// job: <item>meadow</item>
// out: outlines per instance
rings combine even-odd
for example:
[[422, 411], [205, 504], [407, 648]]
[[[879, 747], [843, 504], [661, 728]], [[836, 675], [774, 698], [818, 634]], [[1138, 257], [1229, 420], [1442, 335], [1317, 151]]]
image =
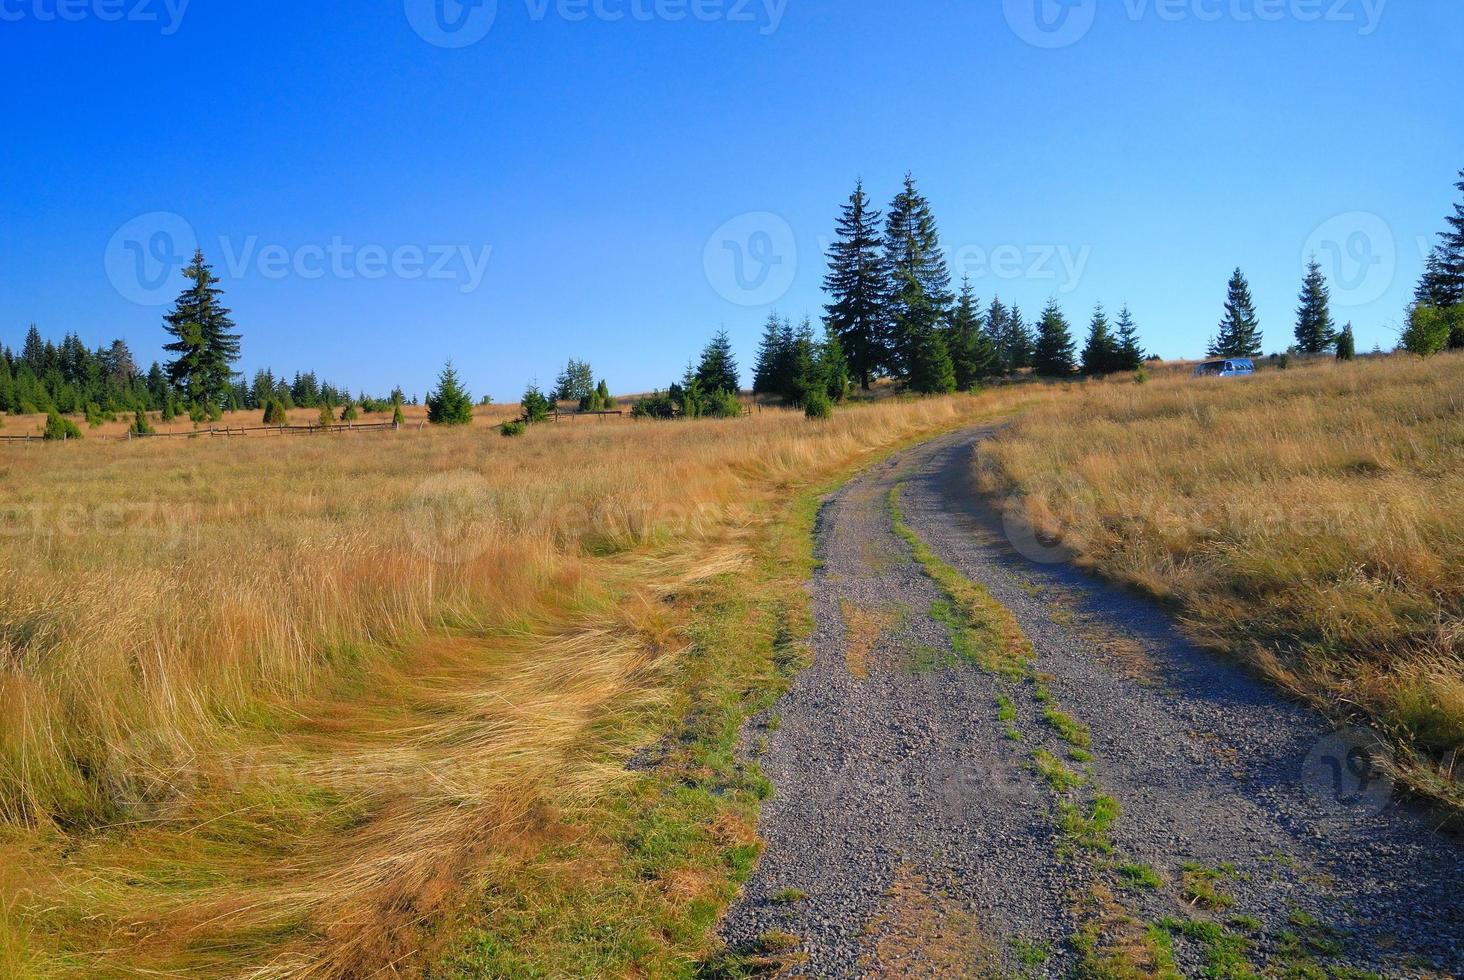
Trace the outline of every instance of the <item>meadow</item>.
[[[758, 778], [735, 764], [730, 747], [742, 718], [796, 663], [815, 489], [907, 442], [994, 413], [1022, 395], [1014, 390], [853, 407], [822, 423], [777, 410], [727, 422], [543, 425], [512, 441], [478, 427], [308, 439], [174, 440], [0, 446], [0, 861], [0, 976], [338, 977], [391, 971], [454, 975], [489, 972], [680, 971], [708, 950], [715, 915], [752, 859]], [[626, 761], [668, 738], [654, 773]]]
[[1246, 379], [1198, 380], [1172, 373], [1145, 384], [1113, 383], [1085, 386], [1080, 404], [1054, 394], [1028, 410], [992, 444], [978, 466], [987, 492], [1016, 495], [1036, 530], [1076, 551], [1080, 562], [1172, 604], [1192, 634], [1217, 648], [1245, 658], [1274, 680], [1339, 720], [1369, 722], [1389, 734], [1400, 751], [1400, 776], [1422, 792], [1458, 806], [1463, 802], [1456, 766], [1464, 740], [1464, 354], [1446, 354], [1427, 360], [1406, 356], [1315, 362]]

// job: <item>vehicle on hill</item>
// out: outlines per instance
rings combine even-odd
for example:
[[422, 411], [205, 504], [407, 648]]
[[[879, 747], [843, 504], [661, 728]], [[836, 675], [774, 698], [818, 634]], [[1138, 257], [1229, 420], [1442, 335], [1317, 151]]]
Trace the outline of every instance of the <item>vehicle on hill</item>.
[[1255, 365], [1253, 360], [1242, 358], [1208, 361], [1198, 366], [1194, 372], [1194, 377], [1235, 377], [1250, 376], [1255, 374]]

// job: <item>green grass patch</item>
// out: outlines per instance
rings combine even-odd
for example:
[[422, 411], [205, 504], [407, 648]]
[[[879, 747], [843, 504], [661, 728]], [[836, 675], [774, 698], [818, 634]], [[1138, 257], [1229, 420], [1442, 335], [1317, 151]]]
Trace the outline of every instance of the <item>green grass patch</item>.
[[1079, 805], [1064, 801], [1058, 804], [1058, 827], [1070, 842], [1086, 849], [1105, 854], [1113, 853], [1114, 847], [1109, 835], [1120, 814], [1119, 804], [1112, 796], [1098, 795], [1085, 812]]
[[949, 629], [955, 655], [990, 672], [1015, 680], [1026, 678], [1034, 652], [1011, 613], [984, 588], [968, 579], [953, 567], [941, 560], [905, 522], [900, 502], [901, 485], [895, 485], [889, 493], [889, 510], [895, 532], [909, 545], [913, 556], [925, 573], [944, 593], [948, 602], [934, 604], [930, 615]]
[[1119, 865], [1115, 870], [1121, 881], [1132, 887], [1154, 890], [1161, 888], [1164, 883], [1163, 879], [1155, 869], [1148, 865], [1133, 863]]
[[1222, 881], [1232, 876], [1232, 872], [1225, 868], [1213, 869], [1194, 863], [1188, 863], [1183, 866], [1182, 874], [1181, 897], [1189, 904], [1212, 910], [1226, 909], [1234, 905], [1234, 898], [1219, 886]]
[[772, 901], [777, 904], [789, 905], [801, 902], [807, 899], [807, 893], [799, 889], [793, 888], [785, 888], [775, 893], [772, 897]]
[[1033, 752], [1033, 764], [1036, 770], [1057, 793], [1065, 793], [1083, 785], [1084, 779], [1070, 769], [1058, 758], [1046, 750], [1039, 748]]
[[1045, 704], [1042, 714], [1047, 724], [1068, 744], [1081, 750], [1091, 749], [1091, 733], [1086, 726], [1052, 704]]
[[1243, 937], [1235, 935], [1219, 924], [1201, 921], [1167, 918], [1157, 923], [1161, 928], [1176, 936], [1181, 936], [1197, 944], [1202, 948], [1205, 965], [1203, 976], [1212, 980], [1255, 980], [1259, 976], [1249, 962], [1250, 942]]
[[1016, 937], [1010, 940], [1009, 945], [1013, 959], [1023, 968], [1029, 970], [1035, 970], [1048, 962], [1053, 954], [1050, 944], [1035, 941], [1024, 937]]

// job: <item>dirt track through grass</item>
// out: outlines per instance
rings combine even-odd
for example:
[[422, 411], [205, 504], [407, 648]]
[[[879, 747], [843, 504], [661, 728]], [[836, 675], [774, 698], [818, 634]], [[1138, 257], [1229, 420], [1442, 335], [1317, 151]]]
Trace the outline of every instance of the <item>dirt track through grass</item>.
[[[1369, 761], [1367, 740], [1339, 732], [1232, 663], [1189, 643], [1158, 608], [1059, 564], [1036, 564], [1009, 548], [1000, 516], [982, 509], [972, 482], [972, 455], [984, 434], [968, 431], [920, 446], [866, 474], [832, 497], [820, 516], [817, 551], [822, 564], [810, 585], [815, 619], [814, 663], [774, 709], [781, 722], [760, 760], [777, 793], [764, 812], [765, 857], [722, 928], [730, 953], [719, 965], [731, 973], [751, 962], [775, 961], [794, 973], [819, 976], [980, 974], [1000, 970], [1015, 975], [1214, 975], [1383, 976], [1456, 975], [1464, 968], [1464, 912], [1456, 885], [1464, 874], [1464, 849], [1399, 800]], [[862, 655], [867, 678], [846, 666], [847, 610], [892, 605], [911, 613]], [[1006, 614], [1031, 644], [1034, 656], [1018, 668], [956, 656], [971, 636], [999, 635]], [[941, 928], [912, 935], [896, 911], [908, 907], [940, 908]]]

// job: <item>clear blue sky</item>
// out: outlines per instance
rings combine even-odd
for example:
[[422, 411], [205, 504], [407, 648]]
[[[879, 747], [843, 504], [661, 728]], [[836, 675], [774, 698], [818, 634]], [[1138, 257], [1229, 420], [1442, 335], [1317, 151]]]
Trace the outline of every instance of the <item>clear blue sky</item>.
[[[1390, 346], [1423, 260], [1419, 239], [1440, 231], [1464, 157], [1464, 4], [1431, 0], [910, 0], [897, 4], [823, 0], [509, 0], [461, 9], [456, 0], [398, 0], [348, 5], [252, 0], [0, 0], [0, 342], [17, 346], [32, 320], [50, 337], [74, 330], [93, 346], [121, 335], [145, 362], [159, 355], [162, 307], [134, 302], [191, 235], [217, 266], [245, 339], [242, 370], [311, 368], [349, 386], [423, 393], [450, 354], [476, 393], [510, 399], [534, 376], [547, 382], [570, 355], [587, 359], [622, 393], [668, 383], [720, 324], [730, 330], [746, 369], [767, 311], [821, 313], [822, 247], [857, 176], [883, 206], [909, 168], [933, 203], [956, 273], [968, 268], [983, 302], [995, 292], [1033, 313], [1055, 292], [1080, 328], [1095, 302], [1131, 304], [1150, 348], [1165, 356], [1198, 355], [1219, 320], [1228, 273], [1242, 265], [1254, 287], [1270, 351], [1288, 345], [1305, 252], [1318, 248], [1364, 347]], [[446, 248], [445, 278], [428, 273]]]

